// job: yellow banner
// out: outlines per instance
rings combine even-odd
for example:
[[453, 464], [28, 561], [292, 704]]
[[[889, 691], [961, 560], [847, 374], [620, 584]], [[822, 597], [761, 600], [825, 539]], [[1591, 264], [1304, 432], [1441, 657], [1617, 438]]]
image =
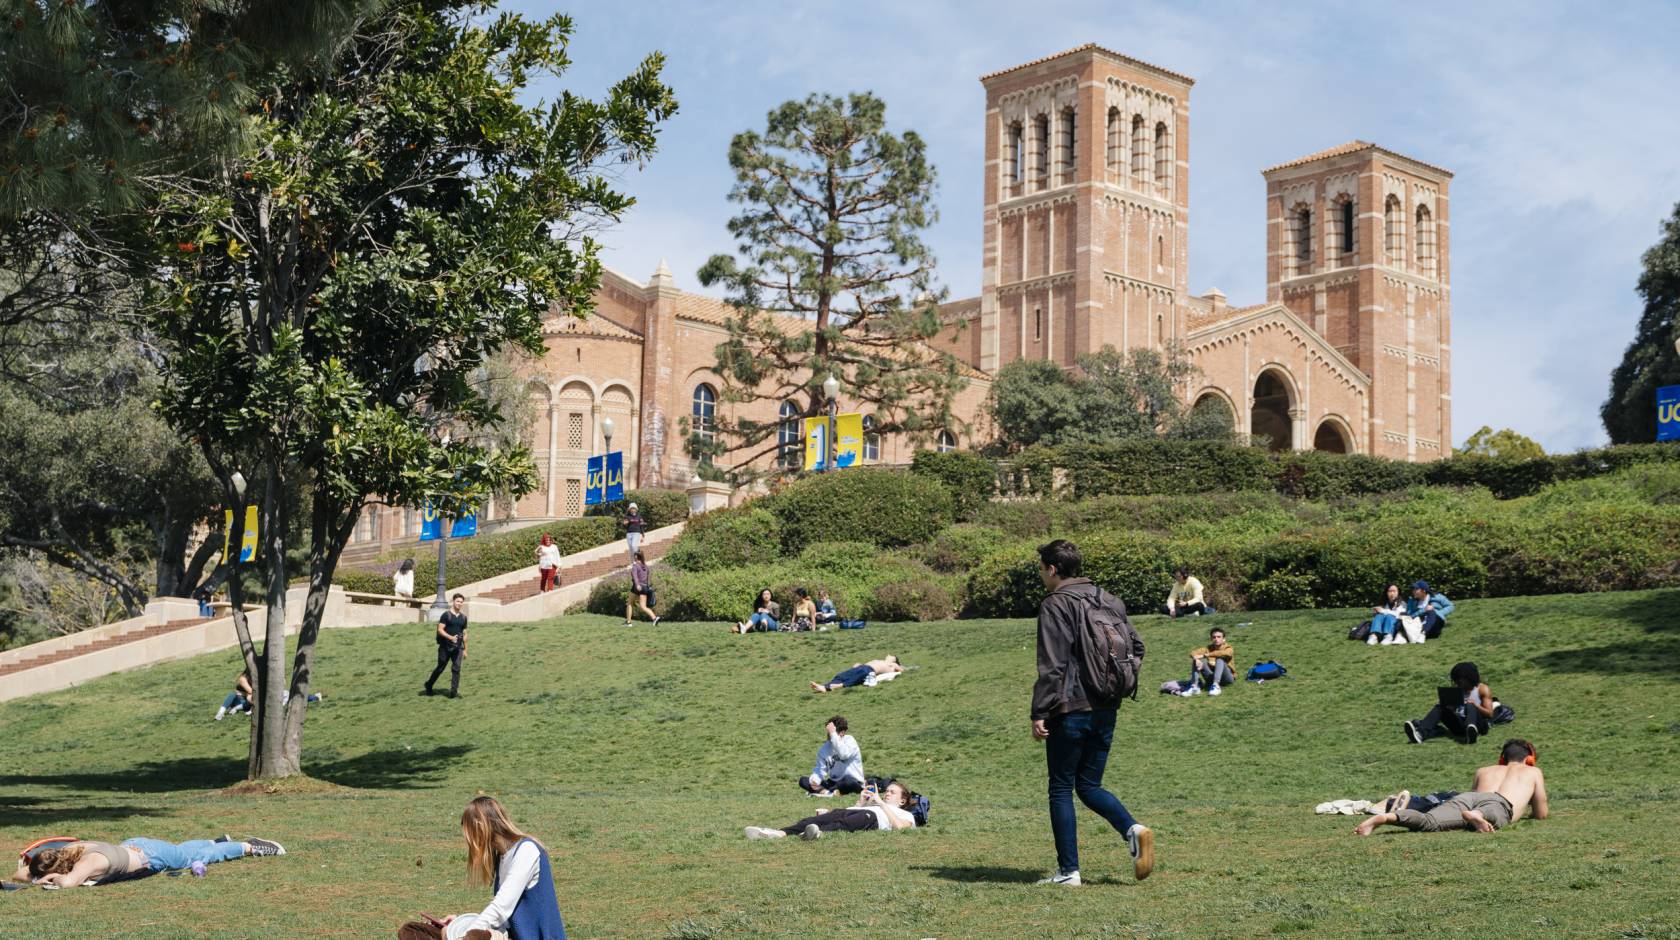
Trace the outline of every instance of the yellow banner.
[[[254, 560], [257, 548], [258, 536], [258, 506], [246, 506], [244, 528], [238, 562], [249, 562]], [[222, 553], [223, 563], [228, 562], [230, 555], [230, 547], [229, 543], [233, 526], [233, 510], [224, 510], [224, 544]]]
[[827, 452], [828, 419], [824, 417], [809, 417], [804, 419], [803, 429], [804, 433], [805, 449], [804, 469], [808, 471], [823, 470]]
[[863, 422], [861, 413], [840, 414], [836, 418], [836, 456], [835, 461], [837, 469], [861, 465], [863, 457]]

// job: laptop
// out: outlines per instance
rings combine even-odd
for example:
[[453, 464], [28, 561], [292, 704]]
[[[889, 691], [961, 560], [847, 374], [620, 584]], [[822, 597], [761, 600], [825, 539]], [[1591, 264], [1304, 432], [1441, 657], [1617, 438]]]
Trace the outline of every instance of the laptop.
[[1437, 688], [1438, 702], [1443, 711], [1451, 712], [1465, 704], [1465, 692], [1455, 686], [1442, 686]]

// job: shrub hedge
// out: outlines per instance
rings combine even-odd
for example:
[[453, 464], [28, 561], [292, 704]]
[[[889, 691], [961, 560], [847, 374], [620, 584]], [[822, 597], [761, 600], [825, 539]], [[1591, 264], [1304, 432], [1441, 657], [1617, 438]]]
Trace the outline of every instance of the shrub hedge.
[[[617, 523], [610, 518], [586, 517], [554, 521], [510, 531], [449, 540], [447, 551], [447, 581], [452, 586], [464, 585], [514, 571], [535, 564], [534, 549], [542, 533], [549, 533], [564, 556], [611, 542], [618, 538]], [[417, 596], [429, 595], [436, 585], [436, 545], [428, 542], [383, 554], [369, 561], [339, 566], [332, 580], [346, 590], [386, 594], [392, 591], [392, 575], [403, 560], [412, 557], [415, 561], [415, 588]]]
[[691, 520], [670, 550], [667, 560], [672, 567], [687, 571], [705, 571], [744, 566], [766, 566], [781, 558], [782, 529], [780, 520], [770, 512], [755, 505], [708, 512]]
[[626, 499], [587, 507], [584, 512], [585, 517], [612, 517], [622, 522], [630, 502], [635, 502], [650, 530], [675, 524], [688, 518], [688, 501], [686, 493], [677, 490], [657, 489], [627, 490]]
[[843, 539], [867, 542], [881, 548], [894, 548], [925, 542], [953, 521], [952, 499], [943, 484], [927, 476], [886, 469], [862, 468], [809, 476], [791, 483], [774, 496], [758, 501], [781, 520], [782, 547], [787, 554], [796, 554], [813, 543]]
[[918, 451], [912, 459], [911, 473], [937, 480], [951, 497], [954, 515], [958, 521], [970, 521], [988, 503], [997, 488], [997, 469], [991, 461], [971, 452], [957, 451], [942, 453], [931, 451]]

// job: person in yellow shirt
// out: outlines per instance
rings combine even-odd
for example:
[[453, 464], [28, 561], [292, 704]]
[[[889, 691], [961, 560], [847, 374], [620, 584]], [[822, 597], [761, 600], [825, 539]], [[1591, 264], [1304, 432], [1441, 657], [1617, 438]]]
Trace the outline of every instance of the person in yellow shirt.
[[1192, 671], [1188, 686], [1180, 695], [1187, 697], [1199, 694], [1201, 687], [1205, 683], [1209, 696], [1221, 695], [1221, 686], [1235, 681], [1232, 665], [1234, 657], [1234, 648], [1226, 642], [1225, 632], [1216, 626], [1210, 631], [1208, 644], [1192, 651]]
[[1181, 566], [1174, 571], [1174, 585], [1162, 611], [1169, 617], [1191, 616], [1216, 613], [1213, 609], [1205, 603], [1202, 583], [1196, 578], [1190, 575], [1187, 567]]

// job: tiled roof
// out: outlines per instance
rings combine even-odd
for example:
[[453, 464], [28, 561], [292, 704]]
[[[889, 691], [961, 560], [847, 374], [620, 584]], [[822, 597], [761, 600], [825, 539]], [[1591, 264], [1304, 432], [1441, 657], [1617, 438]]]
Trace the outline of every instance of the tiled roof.
[[1134, 58], [1115, 51], [1095, 43], [1087, 43], [1076, 47], [1015, 66], [986, 74], [979, 78], [983, 82], [996, 77], [1039, 65], [1060, 58], [1082, 52], [1094, 51], [1131, 66], [1138, 67], [1159, 73], [1188, 85], [1194, 84], [1195, 79]]
[[1376, 144], [1360, 140], [1355, 140], [1264, 169], [1261, 173], [1268, 173], [1298, 166], [1321, 160], [1367, 150], [1375, 151], [1412, 162], [1451, 178], [1454, 174], [1449, 170], [1388, 149]]
[[582, 319], [563, 313], [545, 320], [543, 327], [543, 336], [576, 335], [584, 335], [618, 339], [641, 340], [641, 335], [592, 312]]
[[1242, 316], [1270, 305], [1263, 303], [1240, 307], [1227, 306], [1217, 311], [1210, 309], [1193, 311], [1187, 319], [1187, 327], [1189, 331], [1195, 331], [1224, 321]]

